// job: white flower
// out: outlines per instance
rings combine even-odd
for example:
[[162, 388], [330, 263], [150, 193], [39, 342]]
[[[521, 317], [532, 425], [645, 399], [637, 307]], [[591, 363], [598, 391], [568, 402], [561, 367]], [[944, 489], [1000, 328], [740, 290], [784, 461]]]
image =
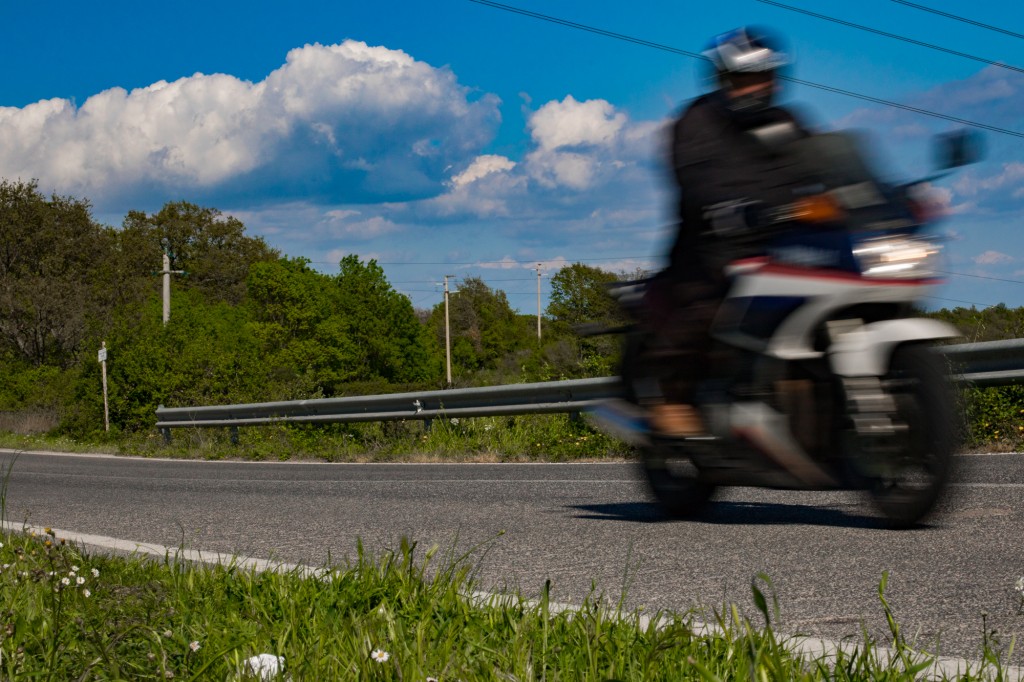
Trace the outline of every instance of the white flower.
[[70, 579], [67, 577], [63, 577], [61, 580], [61, 584], [65, 586], [70, 585]]
[[165, 630], [163, 634], [164, 639], [165, 638], [171, 638], [173, 633], [170, 630]]
[[98, 578], [100, 574], [99, 570], [95, 568], [91, 568], [91, 572], [94, 578]]
[[270, 680], [275, 679], [279, 672], [284, 666], [284, 656], [275, 656], [268, 653], [264, 653], [247, 658], [243, 664], [243, 669], [246, 675], [258, 677], [261, 680]]
[[85, 598], [89, 598], [91, 595], [91, 591], [87, 588], [82, 590], [82, 594]]
[[72, 573], [76, 573], [80, 570], [79, 566], [75, 565], [72, 565], [71, 567], [71, 571]]
[[200, 645], [198, 641], [191, 641], [189, 645], [189, 647], [192, 652], [196, 652], [200, 649]]
[[81, 585], [85, 583], [85, 578], [79, 575], [76, 579], [76, 584], [80, 586]]
[[389, 653], [381, 649], [375, 649], [371, 654], [371, 658], [375, 661], [382, 664], [388, 661], [390, 657]]
[[458, 425], [460, 421], [459, 418], [455, 417], [453, 418], [451, 418], [450, 422], [454, 425]]

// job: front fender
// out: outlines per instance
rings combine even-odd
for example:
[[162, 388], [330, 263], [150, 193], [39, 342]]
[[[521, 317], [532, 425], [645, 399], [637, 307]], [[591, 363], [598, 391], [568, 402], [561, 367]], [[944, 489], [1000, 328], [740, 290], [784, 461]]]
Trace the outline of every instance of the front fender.
[[926, 318], [904, 318], [874, 322], [860, 326], [839, 336], [829, 349], [829, 359], [834, 374], [846, 377], [869, 376], [882, 376], [887, 372], [891, 355], [898, 345], [909, 342], [928, 341], [961, 336], [960, 332], [948, 323]]

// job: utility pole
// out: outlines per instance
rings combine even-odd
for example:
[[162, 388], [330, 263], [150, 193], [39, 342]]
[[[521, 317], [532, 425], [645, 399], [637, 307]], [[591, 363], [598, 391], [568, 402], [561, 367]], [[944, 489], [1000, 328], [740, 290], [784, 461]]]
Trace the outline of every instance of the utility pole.
[[107, 379], [107, 370], [106, 366], [107, 356], [107, 350], [105, 341], [103, 340], [101, 348], [98, 353], [98, 360], [101, 364], [102, 378], [102, 386], [104, 406], [104, 425], [105, 431], [109, 432], [109, 411], [108, 402]]
[[451, 359], [450, 334], [449, 317], [449, 290], [448, 281], [450, 277], [454, 278], [454, 275], [444, 275], [444, 293], [445, 315], [445, 340], [446, 362], [447, 385], [449, 388], [452, 384]]
[[538, 263], [536, 268], [537, 278], [537, 333], [538, 343], [541, 339], [541, 267], [542, 263]]
[[170, 259], [168, 251], [164, 250], [162, 264], [162, 269], [158, 274], [163, 275], [163, 324], [166, 326], [169, 320], [170, 314], [170, 274], [188, 274], [183, 270], [170, 270]]

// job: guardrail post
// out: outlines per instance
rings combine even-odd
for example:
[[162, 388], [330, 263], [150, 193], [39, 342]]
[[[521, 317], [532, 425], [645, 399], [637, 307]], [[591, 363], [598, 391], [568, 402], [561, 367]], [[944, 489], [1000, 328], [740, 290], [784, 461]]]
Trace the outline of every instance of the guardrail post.
[[230, 441], [232, 445], [238, 445], [239, 441], [239, 432], [237, 426], [230, 426]]
[[432, 423], [433, 419], [425, 419], [421, 421], [423, 421], [424, 429], [424, 433], [428, 433], [431, 431]]
[[160, 429], [161, 434], [162, 434], [165, 445], [171, 445], [171, 432], [169, 428], [165, 427]]

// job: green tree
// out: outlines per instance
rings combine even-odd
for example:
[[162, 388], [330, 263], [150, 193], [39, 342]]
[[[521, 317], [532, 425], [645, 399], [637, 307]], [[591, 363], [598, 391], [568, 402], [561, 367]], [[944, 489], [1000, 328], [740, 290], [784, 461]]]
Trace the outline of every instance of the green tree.
[[[569, 376], [594, 376], [612, 373], [616, 364], [619, 348], [619, 338], [610, 335], [587, 336], [577, 336], [576, 332], [587, 326], [602, 328], [612, 328], [624, 324], [626, 320], [610, 292], [610, 286], [620, 278], [612, 273], [580, 263], [575, 263], [559, 270], [552, 278], [551, 301], [546, 311], [552, 319], [552, 331], [563, 340], [561, 347], [551, 349], [548, 354], [553, 361], [558, 360], [560, 373]], [[567, 345], [575, 360], [574, 367], [565, 364]]]
[[92, 327], [103, 323], [122, 291], [116, 278], [117, 268], [112, 265], [116, 239], [114, 231], [93, 221], [88, 201], [54, 195], [48, 199], [38, 191], [37, 182], [0, 181], [0, 342], [22, 359], [34, 365], [52, 364], [67, 367], [73, 363]]
[[1008, 308], [1004, 303], [979, 310], [974, 307], [968, 308], [959, 307], [952, 309], [944, 309], [930, 313], [929, 316], [949, 322], [961, 331], [967, 341], [978, 342], [1024, 337], [1024, 308]]
[[254, 335], [259, 342], [265, 363], [276, 383], [286, 388], [284, 397], [307, 397], [332, 393], [333, 386], [356, 377], [352, 371], [354, 350], [339, 320], [337, 296], [332, 278], [309, 268], [307, 259], [285, 259], [256, 263], [250, 268], [247, 284]]
[[130, 211], [124, 220], [120, 238], [123, 250], [133, 256], [134, 274], [148, 276], [160, 268], [164, 249], [169, 252], [171, 269], [188, 271], [188, 277], [176, 285], [185, 288], [199, 288], [209, 300], [221, 300], [235, 304], [242, 302], [246, 291], [246, 279], [250, 266], [255, 263], [275, 260], [280, 255], [260, 238], [247, 236], [242, 222], [215, 209], [201, 207], [188, 202], [169, 202], [158, 212], [150, 215], [140, 211]]
[[609, 292], [609, 286], [619, 280], [615, 274], [579, 263], [561, 268], [552, 278], [550, 302], [546, 312], [553, 320], [571, 326], [587, 323], [610, 323], [620, 318], [616, 303]]
[[[165, 327], [160, 316], [161, 296], [155, 293], [144, 303], [119, 310], [109, 332], [108, 379], [111, 426], [116, 430], [133, 431], [153, 427], [157, 405], [190, 406], [261, 401], [267, 399], [267, 370], [243, 308], [220, 301], [207, 301], [197, 289], [178, 293], [179, 306]], [[77, 435], [98, 431], [103, 425], [100, 368], [94, 355], [80, 366], [75, 404], [61, 424], [64, 430]]]
[[[449, 311], [453, 374], [465, 377], [469, 374], [484, 369], [494, 369], [501, 359], [524, 349], [535, 349], [536, 339], [531, 324], [532, 318], [518, 315], [511, 307], [504, 292], [500, 290], [492, 290], [482, 279], [471, 277], [460, 281], [457, 292], [449, 296]], [[440, 303], [433, 309], [429, 322], [439, 347], [444, 348], [444, 304]]]
[[409, 299], [394, 290], [386, 278], [382, 268], [374, 260], [364, 263], [353, 253], [340, 260], [340, 272], [336, 279], [340, 312], [344, 318], [344, 329], [354, 346], [356, 367], [363, 368], [367, 378], [381, 378], [391, 382], [413, 382], [428, 379], [429, 353], [425, 343], [426, 335]]
[[387, 281], [381, 268], [373, 261], [362, 263], [356, 255], [350, 255], [341, 260], [339, 276], [331, 277], [311, 270], [304, 259], [283, 260], [253, 265], [248, 280], [255, 333], [276, 376], [281, 381], [297, 380], [302, 391], [333, 395], [346, 383], [359, 381], [414, 382], [427, 378], [430, 358], [423, 329], [408, 299], [394, 290]]

